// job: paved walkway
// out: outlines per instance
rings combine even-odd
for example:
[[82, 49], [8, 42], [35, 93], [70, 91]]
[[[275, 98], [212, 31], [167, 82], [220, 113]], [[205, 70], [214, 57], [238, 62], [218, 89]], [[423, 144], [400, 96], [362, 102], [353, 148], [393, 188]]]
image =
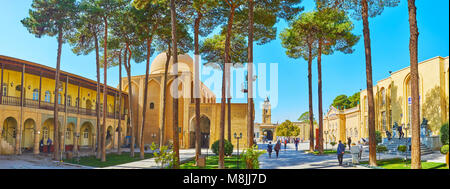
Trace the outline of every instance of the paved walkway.
[[[287, 149], [285, 150], [282, 144], [282, 149], [279, 154], [279, 158], [276, 159], [275, 151], [272, 152], [272, 158], [269, 158], [267, 153], [263, 154], [260, 158], [260, 168], [263, 169], [367, 169], [367, 167], [358, 165], [353, 167], [349, 166], [338, 166], [337, 156], [333, 154], [325, 155], [320, 156], [306, 153], [309, 148], [309, 143], [300, 143], [298, 151], [295, 150], [295, 144], [287, 144]], [[421, 159], [424, 161], [445, 163], [445, 155], [440, 154], [440, 152], [436, 151], [431, 154], [423, 155]], [[405, 156], [401, 154], [396, 155], [394, 154], [377, 154], [377, 160], [384, 159], [400, 158], [404, 158]], [[361, 161], [368, 161], [369, 157], [368, 146], [365, 146]], [[345, 165], [347, 162], [351, 162], [351, 154], [347, 151], [345, 155], [343, 161]], [[259, 144], [259, 149], [267, 150], [267, 144]], [[330, 148], [330, 145], [327, 146]]]
[[[272, 158], [269, 158], [268, 153], [263, 154], [260, 158], [260, 168], [263, 169], [367, 169], [366, 167], [360, 166], [351, 167], [349, 166], [339, 166], [336, 155], [327, 155], [319, 156], [311, 154], [305, 153], [309, 148], [309, 143], [300, 143], [298, 152], [295, 149], [295, 144], [287, 144], [287, 149], [285, 150], [283, 144], [277, 160], [275, 152], [274, 150], [272, 154]], [[345, 153], [343, 162], [351, 161], [351, 155]], [[267, 149], [267, 144], [259, 144], [259, 149]]]
[[[148, 158], [150, 159], [146, 159], [139, 161], [132, 162], [124, 164], [100, 168], [98, 169], [160, 169], [160, 165], [155, 162], [155, 158]], [[180, 162], [182, 162], [189, 161], [195, 157], [195, 149], [183, 149], [181, 150], [180, 151]], [[139, 149], [135, 149], [136, 151], [135, 150], [136, 155], [139, 155]], [[144, 153], [153, 153], [151, 152], [153, 151], [149, 150]], [[202, 152], [206, 152], [206, 150], [202, 150]], [[128, 150], [123, 150], [126, 151]]]

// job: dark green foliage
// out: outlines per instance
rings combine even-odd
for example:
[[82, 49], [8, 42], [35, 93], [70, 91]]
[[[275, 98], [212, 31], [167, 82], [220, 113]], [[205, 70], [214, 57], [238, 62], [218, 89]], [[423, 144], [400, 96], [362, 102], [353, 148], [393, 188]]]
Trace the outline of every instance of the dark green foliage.
[[382, 136], [380, 131], [376, 131], [375, 136], [376, 134], [376, 143], [377, 145], [381, 143], [382, 141]]
[[[228, 140], [224, 140], [224, 155], [226, 156], [230, 156], [232, 154], [233, 150], [233, 145]], [[214, 154], [219, 155], [219, 140], [218, 140], [214, 142], [211, 147]]]
[[383, 145], [378, 145], [376, 148], [377, 153], [382, 153], [387, 151], [387, 147]]
[[404, 145], [399, 145], [397, 149], [398, 151], [402, 152], [406, 152], [407, 151], [407, 147]]
[[444, 145], [449, 144], [449, 123], [447, 123], [449, 122], [445, 123], [441, 126], [440, 131], [440, 139], [442, 144]]
[[340, 110], [347, 109], [355, 107], [359, 104], [360, 94], [359, 92], [356, 93], [352, 95], [353, 96], [348, 97], [345, 95], [340, 95], [336, 97], [333, 101], [332, 106]]

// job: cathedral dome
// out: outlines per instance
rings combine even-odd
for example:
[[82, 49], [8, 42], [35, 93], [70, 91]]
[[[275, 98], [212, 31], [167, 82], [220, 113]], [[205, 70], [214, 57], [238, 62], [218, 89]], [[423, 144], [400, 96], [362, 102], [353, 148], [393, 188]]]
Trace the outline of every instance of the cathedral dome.
[[[150, 68], [150, 74], [155, 74], [164, 73], [166, 60], [167, 58], [166, 52], [164, 52], [157, 55], [157, 56], [153, 61]], [[193, 72], [193, 59], [187, 54], [181, 54], [179, 55], [178, 56], [178, 71], [181, 72]], [[170, 59], [168, 71], [170, 73], [173, 68], [172, 69], [173, 62], [173, 58]]]

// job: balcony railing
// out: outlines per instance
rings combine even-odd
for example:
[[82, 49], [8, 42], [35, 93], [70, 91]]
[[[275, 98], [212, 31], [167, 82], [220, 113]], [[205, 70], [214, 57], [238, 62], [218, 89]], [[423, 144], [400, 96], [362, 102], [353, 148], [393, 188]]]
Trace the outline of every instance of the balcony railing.
[[[32, 108], [36, 108], [48, 110], [54, 111], [54, 103], [44, 102], [46, 101], [41, 101], [39, 105], [39, 101], [31, 99], [24, 99], [23, 103], [25, 107]], [[83, 115], [96, 116], [96, 110], [94, 109], [79, 108], [74, 106], [67, 106], [67, 112], [70, 113], [79, 114]], [[2, 99], [1, 104], [4, 105], [21, 106], [20, 101], [20, 97], [6, 96], [2, 96]], [[119, 118], [119, 112], [113, 113], [115, 112], [107, 112], [107, 118], [111, 118], [114, 119]], [[61, 112], [65, 112], [65, 107], [63, 104], [59, 104], [58, 107], [58, 111]], [[120, 116], [123, 121], [125, 118], [125, 113]], [[104, 116], [102, 111], [100, 111], [100, 112], [100, 117]]]

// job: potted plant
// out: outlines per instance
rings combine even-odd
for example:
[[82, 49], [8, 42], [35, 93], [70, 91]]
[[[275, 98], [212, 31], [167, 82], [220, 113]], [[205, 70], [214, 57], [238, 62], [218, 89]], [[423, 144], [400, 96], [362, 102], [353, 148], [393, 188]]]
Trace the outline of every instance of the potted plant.
[[442, 146], [440, 150], [441, 153], [445, 155], [446, 153], [446, 160], [447, 168], [449, 168], [449, 146], [448, 144], [443, 146]]

